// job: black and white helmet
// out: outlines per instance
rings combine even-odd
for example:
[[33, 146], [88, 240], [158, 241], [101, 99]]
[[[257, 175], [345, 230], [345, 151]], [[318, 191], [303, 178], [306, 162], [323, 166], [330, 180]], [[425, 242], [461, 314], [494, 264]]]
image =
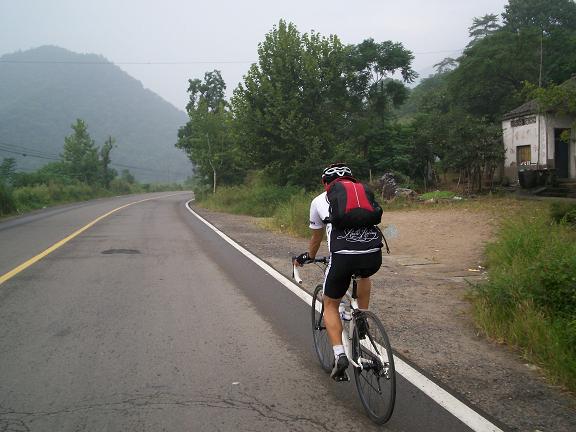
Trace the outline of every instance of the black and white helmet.
[[325, 168], [322, 175], [322, 181], [324, 184], [328, 184], [338, 178], [343, 177], [352, 177], [352, 172], [350, 168], [343, 163], [334, 163]]

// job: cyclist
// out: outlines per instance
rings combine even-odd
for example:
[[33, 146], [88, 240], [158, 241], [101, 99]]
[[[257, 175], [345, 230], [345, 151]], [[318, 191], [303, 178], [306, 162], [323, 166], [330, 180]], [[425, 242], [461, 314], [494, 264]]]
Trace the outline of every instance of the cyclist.
[[[376, 226], [354, 229], [340, 229], [333, 226], [329, 221], [329, 203], [327, 197], [327, 191], [331, 182], [341, 177], [352, 177], [352, 172], [345, 164], [337, 163], [329, 166], [323, 170], [322, 179], [325, 191], [312, 200], [310, 208], [310, 226], [312, 233], [309, 245], [309, 251], [297, 256], [295, 264], [301, 266], [315, 257], [322, 242], [325, 228], [327, 235], [330, 261], [326, 272], [323, 287], [324, 319], [329, 338], [333, 348], [335, 359], [331, 377], [337, 381], [345, 381], [349, 380], [346, 370], [349, 364], [342, 342], [342, 324], [339, 312], [339, 305], [348, 288], [353, 275], [358, 276], [358, 287], [357, 291], [359, 308], [368, 309], [371, 287], [370, 277], [378, 271], [382, 262], [382, 233]], [[358, 327], [361, 337], [364, 330], [361, 327], [364, 322], [358, 322]]]

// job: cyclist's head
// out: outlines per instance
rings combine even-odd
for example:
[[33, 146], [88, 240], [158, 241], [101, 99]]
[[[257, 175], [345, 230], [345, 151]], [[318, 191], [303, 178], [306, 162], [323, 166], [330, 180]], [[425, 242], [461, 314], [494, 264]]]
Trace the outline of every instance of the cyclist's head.
[[342, 177], [351, 177], [352, 173], [351, 169], [344, 163], [335, 163], [330, 165], [323, 170], [322, 179], [323, 184], [327, 185], [336, 179]]

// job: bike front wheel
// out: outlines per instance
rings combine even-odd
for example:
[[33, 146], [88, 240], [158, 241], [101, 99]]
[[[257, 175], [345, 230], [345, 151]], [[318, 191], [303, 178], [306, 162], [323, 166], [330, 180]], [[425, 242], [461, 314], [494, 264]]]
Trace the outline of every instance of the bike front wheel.
[[324, 320], [323, 289], [323, 285], [318, 285], [315, 289], [313, 296], [311, 313], [312, 319], [312, 328], [314, 348], [324, 372], [330, 372], [333, 366], [334, 356], [332, 346], [330, 342]]
[[396, 393], [396, 376], [392, 349], [388, 337], [382, 324], [376, 315], [369, 311], [363, 311], [356, 316], [356, 323], [353, 334], [352, 347], [352, 354], [354, 361], [363, 367], [355, 367], [354, 371], [356, 386], [362, 403], [370, 419], [379, 425], [388, 421], [393, 413]]

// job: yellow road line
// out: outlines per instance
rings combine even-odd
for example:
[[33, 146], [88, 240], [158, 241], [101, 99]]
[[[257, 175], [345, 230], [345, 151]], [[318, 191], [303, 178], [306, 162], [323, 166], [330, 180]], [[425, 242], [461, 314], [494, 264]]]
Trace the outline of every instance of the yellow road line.
[[101, 220], [114, 213], [127, 207], [143, 202], [161, 198], [165, 198], [180, 194], [179, 193], [159, 197], [149, 198], [129, 203], [112, 210], [105, 214], [100, 216], [83, 227], [48, 248], [42, 252], [1, 276], [0, 277], [0, 285], [34, 264], [40, 260], [82, 233]]

